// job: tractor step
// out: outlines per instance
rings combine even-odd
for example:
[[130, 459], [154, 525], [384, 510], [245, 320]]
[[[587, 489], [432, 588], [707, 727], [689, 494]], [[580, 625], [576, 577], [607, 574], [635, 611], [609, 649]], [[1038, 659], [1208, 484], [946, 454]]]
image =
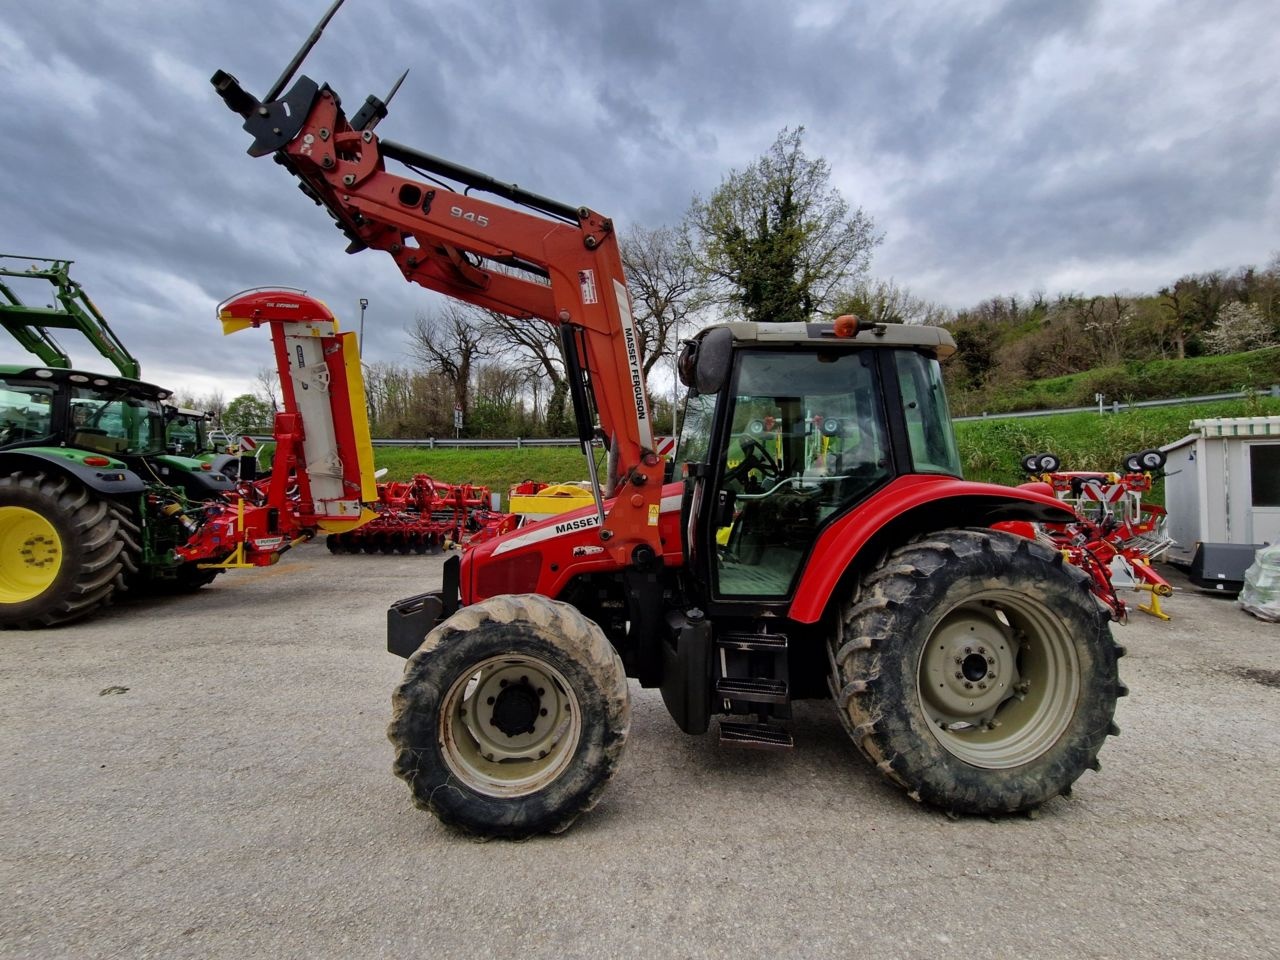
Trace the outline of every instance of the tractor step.
[[787, 750], [795, 746], [790, 732], [778, 726], [767, 724], [730, 721], [721, 721], [719, 727], [720, 731], [719, 738], [722, 745], [761, 750]]
[[715, 689], [717, 698], [744, 701], [756, 703], [787, 703], [789, 698], [787, 681], [770, 678], [757, 678], [723, 677], [716, 682]]
[[716, 640], [717, 647], [732, 650], [751, 652], [758, 651], [766, 651], [778, 653], [785, 652], [788, 647], [787, 636], [780, 634], [725, 633], [717, 635]]

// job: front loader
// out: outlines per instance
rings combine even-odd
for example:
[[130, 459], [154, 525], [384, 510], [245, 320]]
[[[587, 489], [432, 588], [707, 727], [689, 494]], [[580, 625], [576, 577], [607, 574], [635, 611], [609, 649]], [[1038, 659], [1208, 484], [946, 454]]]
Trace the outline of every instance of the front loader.
[[[963, 481], [938, 366], [955, 348], [945, 329], [814, 317], [808, 324], [728, 323], [707, 328], [685, 344], [678, 369], [689, 391], [682, 435], [672, 464], [657, 453], [634, 323], [613, 222], [590, 209], [554, 201], [375, 134], [387, 104], [373, 96], [350, 118], [335, 91], [304, 76], [284, 91], [318, 29], [262, 101], [221, 70], [212, 83], [253, 139], [250, 155], [274, 157], [331, 216], [354, 252], [374, 248], [392, 256], [407, 280], [467, 302], [558, 327], [582, 446], [593, 486], [593, 504], [484, 542], [445, 562], [443, 589], [402, 600], [388, 611], [388, 648], [408, 660], [389, 724], [397, 774], [409, 784], [416, 803], [446, 822], [478, 835], [516, 837], [563, 830], [596, 802], [619, 762], [629, 725], [629, 679], [659, 691], [675, 723], [688, 734], [703, 734], [718, 715], [723, 742], [766, 749], [789, 747], [791, 704], [801, 698], [831, 699], [859, 751], [912, 798], [954, 813], [989, 814], [1030, 810], [1063, 793], [1098, 760], [1122, 687], [1107, 615], [1083, 574], [1035, 541], [991, 529], [1004, 521], [1066, 522], [1071, 513], [1051, 495]], [[608, 447], [607, 476], [598, 478], [591, 448]]]

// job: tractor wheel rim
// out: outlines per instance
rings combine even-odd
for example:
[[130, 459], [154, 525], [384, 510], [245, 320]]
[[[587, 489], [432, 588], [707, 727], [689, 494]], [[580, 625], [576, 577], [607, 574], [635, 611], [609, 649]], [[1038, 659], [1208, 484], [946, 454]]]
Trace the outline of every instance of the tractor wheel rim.
[[0, 508], [0, 603], [12, 604], [21, 603], [39, 596], [51, 587], [62, 567], [62, 542], [54, 526], [41, 514], [23, 507], [5, 506]]
[[453, 683], [443, 700], [439, 724], [439, 741], [447, 767], [468, 787], [479, 794], [506, 798], [530, 795], [551, 783], [570, 765], [582, 735], [581, 713], [576, 695], [560, 672], [540, 658], [514, 652], [480, 662]]
[[1024, 594], [996, 589], [983, 592], [944, 614], [922, 651], [917, 676], [917, 694], [933, 735], [947, 751], [973, 766], [991, 769], [1011, 768], [1033, 761], [1051, 747], [1069, 728], [1080, 697], [1080, 663], [1070, 629], [1041, 602]]

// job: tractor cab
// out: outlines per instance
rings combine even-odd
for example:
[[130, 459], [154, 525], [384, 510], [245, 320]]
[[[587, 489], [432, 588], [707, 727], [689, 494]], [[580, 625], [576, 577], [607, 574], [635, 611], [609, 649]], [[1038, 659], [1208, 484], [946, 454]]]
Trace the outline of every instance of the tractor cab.
[[161, 403], [168, 393], [147, 383], [57, 368], [6, 367], [0, 368], [0, 447], [36, 444], [69, 447], [117, 457], [154, 456], [165, 451], [165, 419]]
[[791, 596], [820, 532], [900, 475], [915, 473], [961, 474], [937, 361], [954, 350], [949, 335], [934, 328], [887, 324], [860, 328], [854, 335], [836, 336], [834, 324], [734, 324], [710, 328], [688, 344], [680, 363], [681, 378], [690, 391], [676, 457], [677, 475], [686, 478], [686, 501], [695, 520], [688, 528], [686, 563], [711, 603], [785, 603]]

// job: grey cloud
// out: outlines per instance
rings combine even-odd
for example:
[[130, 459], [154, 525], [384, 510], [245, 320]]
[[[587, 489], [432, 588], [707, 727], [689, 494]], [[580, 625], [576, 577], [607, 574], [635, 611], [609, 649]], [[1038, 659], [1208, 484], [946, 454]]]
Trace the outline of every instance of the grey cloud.
[[[1028, 289], [1066, 259], [1104, 276], [1117, 259], [1172, 261], [1226, 221], [1240, 225], [1235, 257], [1262, 261], [1277, 242], [1275, 160], [1280, 118], [1272, 101], [1280, 69], [1262, 54], [1276, 38], [1269, 4], [1259, 0], [1149, 8], [1042, 2], [928, 7], [854, 4], [819, 26], [800, 26], [801, 7], [762, 0], [596, 4], [568, 2], [388, 4], [385, 0], [347, 0], [303, 70], [334, 87], [353, 111], [369, 92], [382, 95], [405, 66], [412, 71], [379, 134], [633, 224], [675, 223], [692, 198], [762, 152], [782, 126], [805, 123], [850, 199], [894, 226], [872, 269], [955, 306], [977, 295]], [[77, 258], [78, 275], [131, 344], [144, 343], [149, 364], [184, 372], [195, 343], [251, 376], [270, 356], [250, 334], [222, 341], [208, 311], [213, 303], [251, 284], [306, 286], [355, 324], [355, 299], [367, 296], [366, 353], [374, 360], [403, 356], [403, 326], [435, 296], [403, 282], [390, 259], [373, 253], [345, 256], [343, 239], [275, 164], [244, 155], [249, 140], [206, 82], [215, 69], [224, 67], [261, 95], [322, 11], [327, 1], [138, 4], [62, 0], [12, 5], [0, 27], [0, 44], [15, 36], [52, 82], [37, 92], [0, 61], [0, 121], [8, 136], [0, 210], [7, 250]], [[157, 56], [185, 73], [174, 82], [155, 66]], [[163, 303], [177, 292], [203, 303]]]

